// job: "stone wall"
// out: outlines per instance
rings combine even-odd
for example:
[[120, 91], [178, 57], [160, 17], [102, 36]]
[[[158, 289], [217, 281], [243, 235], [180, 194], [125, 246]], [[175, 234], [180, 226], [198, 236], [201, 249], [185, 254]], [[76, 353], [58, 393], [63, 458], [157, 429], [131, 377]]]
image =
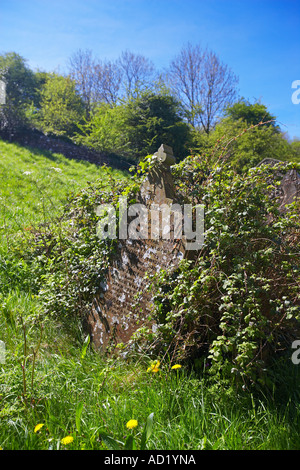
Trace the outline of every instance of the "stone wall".
[[62, 154], [67, 158], [78, 160], [87, 161], [94, 164], [99, 165], [105, 164], [114, 168], [124, 170], [128, 170], [133, 164], [116, 156], [106, 154], [102, 152], [97, 152], [84, 146], [80, 146], [68, 141], [53, 136], [49, 136], [37, 131], [27, 131], [15, 135], [11, 137], [11, 141], [16, 142], [26, 147], [30, 147]]

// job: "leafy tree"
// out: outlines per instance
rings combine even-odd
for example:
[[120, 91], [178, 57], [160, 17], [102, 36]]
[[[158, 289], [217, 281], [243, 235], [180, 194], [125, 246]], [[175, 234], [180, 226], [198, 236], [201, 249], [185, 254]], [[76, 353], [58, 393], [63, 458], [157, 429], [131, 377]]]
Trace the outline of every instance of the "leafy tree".
[[155, 152], [160, 145], [164, 142], [173, 147], [174, 154], [181, 158], [188, 153], [187, 146], [189, 139], [189, 127], [182, 119], [180, 104], [172, 96], [166, 93], [157, 94], [147, 91], [142, 93], [140, 97], [130, 100], [124, 109], [125, 113], [126, 125], [132, 150], [136, 156], [142, 157]]
[[291, 147], [293, 154], [293, 161], [300, 162], [300, 140], [296, 140], [298, 139], [295, 140], [291, 142]]
[[65, 135], [71, 138], [78, 129], [78, 124], [82, 121], [84, 113], [84, 106], [82, 101], [76, 92], [74, 81], [67, 77], [60, 76], [52, 73], [47, 79], [40, 93], [40, 109], [37, 115], [36, 124], [38, 128], [47, 133], [52, 133], [58, 135]]
[[102, 103], [97, 108], [90, 121], [85, 120], [79, 127], [80, 131], [75, 138], [76, 142], [92, 148], [98, 151], [117, 154], [125, 156], [129, 143], [125, 130], [126, 126], [124, 114], [122, 106], [111, 106], [108, 104]]
[[138, 98], [132, 99], [125, 103], [112, 108], [106, 105], [100, 106], [90, 122], [81, 126], [82, 135], [77, 135], [77, 140], [84, 144], [100, 150], [110, 151], [126, 157], [139, 158], [155, 152], [162, 142], [172, 146], [176, 156], [181, 157], [188, 153], [187, 147], [189, 142], [190, 132], [189, 126], [184, 122], [181, 116], [179, 103], [171, 96], [166, 93], [156, 94], [148, 91], [143, 93]]
[[264, 121], [266, 125], [273, 126], [274, 131], [280, 132], [279, 128], [276, 124], [276, 118], [272, 115], [268, 111], [266, 106], [259, 102], [251, 103], [243, 98], [241, 100], [226, 109], [224, 115], [234, 121], [243, 120], [248, 126], [252, 125], [256, 125]]
[[36, 104], [38, 101], [38, 94], [36, 90], [38, 86], [37, 77], [26, 64], [26, 60], [14, 52], [9, 52], [0, 56], [0, 79], [4, 81], [6, 88], [6, 103], [1, 106], [0, 117], [0, 129], [2, 133], [10, 135], [25, 127], [28, 123], [26, 116], [26, 111], [32, 102]]
[[285, 161], [290, 161], [294, 160], [294, 152], [290, 144], [281, 132], [276, 124], [275, 118], [270, 114], [265, 106], [259, 103], [252, 104], [244, 101], [243, 100], [226, 109], [226, 115], [216, 126], [213, 132], [208, 136], [204, 133], [194, 132], [194, 146], [197, 153], [204, 154], [210, 154], [213, 160], [221, 159], [226, 161], [231, 167], [240, 172], [248, 169], [260, 163], [263, 159], [270, 158]]
[[[239, 171], [243, 171], [258, 164], [263, 160], [267, 158], [281, 160], [292, 160], [292, 150], [289, 143], [282, 134], [275, 132], [272, 126], [262, 125], [250, 128], [246, 128], [244, 123], [239, 120], [235, 126], [232, 122], [225, 121], [217, 127], [213, 137], [214, 141], [222, 138], [225, 134], [227, 139], [222, 141], [222, 145], [220, 151], [235, 170]], [[223, 151], [223, 144], [225, 147], [225, 151]]]

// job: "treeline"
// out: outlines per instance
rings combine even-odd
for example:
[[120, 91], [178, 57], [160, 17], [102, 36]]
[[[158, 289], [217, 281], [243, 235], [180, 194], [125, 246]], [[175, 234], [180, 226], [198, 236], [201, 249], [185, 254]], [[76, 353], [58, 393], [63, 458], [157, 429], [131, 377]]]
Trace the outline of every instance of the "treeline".
[[237, 170], [242, 170], [268, 157], [283, 160], [300, 160], [300, 141], [289, 142], [276, 124], [276, 118], [269, 113], [265, 105], [259, 102], [251, 103], [238, 96], [238, 79], [228, 66], [213, 52], [198, 45], [186, 44], [164, 70], [157, 70], [152, 62], [142, 55], [124, 51], [116, 61], [101, 60], [95, 57], [91, 50], [78, 50], [69, 58], [67, 74], [30, 70], [25, 59], [15, 52], [0, 54], [0, 79], [5, 83], [6, 95], [5, 103], [0, 106], [0, 134], [4, 137], [30, 129], [36, 129], [48, 134], [64, 137], [97, 150], [136, 160], [154, 152], [164, 142], [173, 147], [175, 155], [180, 159], [192, 153], [210, 153], [214, 158], [226, 157]]

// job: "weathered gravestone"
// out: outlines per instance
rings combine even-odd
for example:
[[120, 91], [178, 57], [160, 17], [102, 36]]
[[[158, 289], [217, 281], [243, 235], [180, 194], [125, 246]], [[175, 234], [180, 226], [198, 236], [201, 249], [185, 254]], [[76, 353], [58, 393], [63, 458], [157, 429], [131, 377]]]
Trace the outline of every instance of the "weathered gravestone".
[[300, 198], [300, 176], [298, 172], [295, 168], [286, 170], [283, 169], [286, 163], [275, 159], [266, 158], [258, 165], [269, 165], [274, 166], [278, 164], [281, 166], [284, 171], [280, 171], [279, 168], [277, 175], [281, 180], [280, 184], [273, 195], [273, 197], [277, 198], [279, 202], [279, 208], [280, 212], [284, 212], [287, 205]]
[[[152, 275], [161, 269], [176, 269], [180, 260], [190, 256], [189, 245], [176, 225], [183, 219], [182, 212], [178, 212], [180, 219], [176, 219], [176, 197], [170, 168], [175, 162], [172, 149], [166, 145], [162, 145], [156, 154], [157, 160], [140, 190], [139, 200], [148, 210], [148, 217], [152, 215], [153, 206], [175, 208], [170, 224], [165, 223], [163, 211], [159, 209], [160, 219], [154, 219], [146, 226], [147, 236], [136, 239], [130, 237], [118, 240], [118, 252], [111, 264], [106, 281], [102, 286], [102, 292], [94, 298], [91, 311], [87, 318], [87, 322], [92, 341], [96, 348], [105, 351], [108, 346], [120, 343], [127, 343], [137, 329], [144, 325], [155, 328], [154, 324], [149, 319], [152, 301], [151, 294], [146, 288], [147, 281], [146, 274]], [[285, 211], [285, 206], [300, 196], [300, 176], [295, 169], [279, 172], [281, 183], [274, 197], [279, 198], [281, 211]], [[265, 159], [260, 164], [268, 164], [285, 163], [271, 159]], [[127, 213], [125, 219], [126, 229], [130, 227], [131, 220]]]
[[[103, 286], [103, 292], [94, 299], [91, 313], [88, 318], [88, 323], [92, 341], [96, 348], [104, 350], [110, 345], [127, 342], [138, 328], [144, 325], [154, 327], [148, 320], [151, 304], [151, 293], [146, 290], [147, 281], [145, 275], [155, 273], [162, 268], [175, 268], [186, 253], [184, 238], [176, 241], [174, 233], [174, 219], [169, 226], [170, 231], [164, 239], [161, 232], [165, 227], [162, 219], [155, 219], [153, 224], [149, 224], [147, 231], [148, 237], [141, 239], [128, 238], [123, 240], [118, 240], [118, 253], [110, 267], [106, 282]], [[176, 202], [174, 187], [170, 168], [175, 162], [172, 149], [166, 145], [162, 145], [156, 154], [157, 162], [150, 172], [140, 191], [139, 200], [148, 210], [148, 218], [155, 203], [159, 208], [164, 205], [170, 207]]]

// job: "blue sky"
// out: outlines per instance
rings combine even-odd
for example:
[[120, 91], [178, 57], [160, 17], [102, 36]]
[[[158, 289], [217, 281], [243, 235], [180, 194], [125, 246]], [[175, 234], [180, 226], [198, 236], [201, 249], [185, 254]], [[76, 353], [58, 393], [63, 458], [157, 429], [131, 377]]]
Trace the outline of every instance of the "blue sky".
[[300, 79], [300, 0], [28, 0], [0, 0], [0, 53], [15, 51], [28, 60], [28, 65], [33, 69], [64, 72], [69, 58], [77, 49], [91, 49], [98, 58], [115, 60], [125, 49], [142, 54], [152, 60], [158, 69], [166, 68], [170, 61], [188, 41], [212, 49], [232, 70], [239, 78], [239, 93], [250, 101], [261, 100], [277, 118], [283, 131], [287, 131], [290, 138], [296, 137], [300, 139], [300, 104], [293, 104], [291, 98], [293, 91], [292, 82]]

